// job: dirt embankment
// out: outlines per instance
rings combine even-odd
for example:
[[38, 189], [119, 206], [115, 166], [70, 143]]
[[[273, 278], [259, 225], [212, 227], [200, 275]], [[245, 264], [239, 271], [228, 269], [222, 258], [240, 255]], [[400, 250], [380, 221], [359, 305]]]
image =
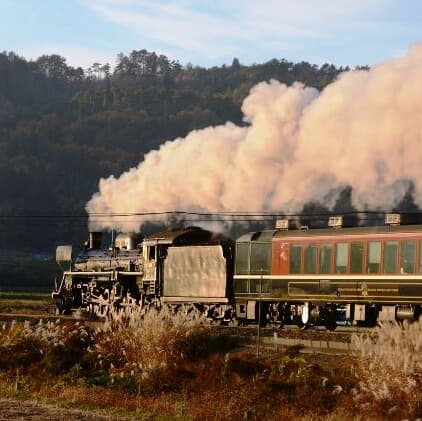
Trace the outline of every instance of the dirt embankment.
[[0, 421], [6, 420], [27, 421], [61, 421], [65, 420], [80, 421], [131, 421], [136, 419], [112, 415], [100, 414], [100, 412], [60, 407], [52, 404], [48, 404], [30, 400], [22, 400], [6, 398], [0, 398]]

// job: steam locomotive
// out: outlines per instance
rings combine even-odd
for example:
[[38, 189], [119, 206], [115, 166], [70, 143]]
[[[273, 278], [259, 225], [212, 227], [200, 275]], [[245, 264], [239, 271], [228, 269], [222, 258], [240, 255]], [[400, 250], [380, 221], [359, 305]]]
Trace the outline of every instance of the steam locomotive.
[[176, 310], [183, 308], [187, 311], [194, 307], [208, 315], [211, 319], [220, 320], [230, 318], [234, 296], [232, 286], [234, 259], [233, 260], [234, 242], [228, 238], [197, 227], [190, 227], [157, 233], [141, 239], [136, 234], [119, 234], [113, 241], [111, 247], [102, 248], [102, 232], [91, 232], [83, 251], [73, 256], [73, 246], [58, 246], [56, 252], [56, 259], [61, 267], [68, 266], [68, 270], [64, 270], [60, 280], [52, 294], [58, 313], [68, 313], [75, 309], [84, 309], [100, 315], [105, 314], [111, 306], [152, 305], [156, 306], [167, 305]]
[[304, 328], [314, 325], [323, 325], [332, 331], [340, 323], [359, 323], [372, 325], [379, 321], [401, 321], [418, 319], [421, 313], [422, 297], [422, 225], [404, 223], [400, 214], [387, 214], [385, 226], [367, 227], [344, 227], [342, 217], [330, 217], [328, 228], [310, 229], [304, 226], [293, 230], [289, 220], [277, 220], [276, 229], [247, 233], [234, 242], [225, 237], [197, 227], [192, 227], [166, 231], [140, 239], [128, 234], [118, 234], [110, 248], [102, 249], [100, 233], [91, 233], [89, 241], [82, 252], [73, 257], [71, 246], [58, 246], [57, 261], [70, 266], [64, 272], [52, 295], [59, 313], [68, 312], [78, 308], [105, 313], [110, 306], [141, 305], [168, 305], [175, 310], [196, 308], [216, 322], [239, 323], [252, 323], [296, 324]]

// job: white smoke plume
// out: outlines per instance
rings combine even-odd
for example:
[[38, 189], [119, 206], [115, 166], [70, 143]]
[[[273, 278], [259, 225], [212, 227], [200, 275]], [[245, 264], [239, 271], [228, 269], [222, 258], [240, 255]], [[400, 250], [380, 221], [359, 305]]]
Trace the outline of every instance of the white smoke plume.
[[[244, 101], [242, 108], [248, 127], [238, 127], [231, 123], [192, 132], [185, 137], [170, 141], [145, 155], [144, 161], [118, 178], [113, 176], [100, 180], [98, 191], [85, 206], [95, 228], [123, 228], [121, 217], [109, 217], [98, 223], [98, 214], [171, 211], [176, 210], [207, 211], [275, 211], [296, 212], [308, 201], [321, 200], [330, 192], [348, 185], [353, 187], [354, 206], [359, 210], [363, 207], [389, 209], [403, 196], [407, 186], [399, 180], [413, 180], [415, 187], [415, 202], [422, 206], [422, 43], [412, 46], [407, 55], [375, 66], [371, 70], [346, 72], [321, 92], [296, 82], [290, 87], [275, 81], [257, 84]], [[138, 229], [145, 217], [133, 217], [124, 228]]]

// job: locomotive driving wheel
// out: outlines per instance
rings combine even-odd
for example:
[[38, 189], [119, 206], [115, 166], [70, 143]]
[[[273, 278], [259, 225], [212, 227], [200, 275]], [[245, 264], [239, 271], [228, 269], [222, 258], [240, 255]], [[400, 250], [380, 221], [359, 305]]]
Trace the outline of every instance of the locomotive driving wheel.
[[97, 305], [96, 312], [99, 317], [106, 317], [109, 312], [110, 308], [110, 294], [108, 289], [106, 289], [100, 297], [100, 299], [102, 302]]
[[65, 302], [63, 298], [60, 297], [55, 299], [55, 314], [58, 315], [66, 314], [66, 309]]
[[137, 307], [137, 301], [135, 297], [133, 297], [129, 292], [124, 300], [124, 305], [128, 313], [133, 313]]

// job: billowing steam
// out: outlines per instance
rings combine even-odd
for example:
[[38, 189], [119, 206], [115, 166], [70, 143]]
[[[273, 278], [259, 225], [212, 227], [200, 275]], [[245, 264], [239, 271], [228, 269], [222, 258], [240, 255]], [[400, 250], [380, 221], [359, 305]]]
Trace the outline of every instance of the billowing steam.
[[[356, 208], [389, 209], [402, 198], [412, 180], [415, 189], [414, 198], [417, 204], [422, 205], [422, 44], [412, 46], [406, 56], [374, 66], [370, 71], [356, 71], [344, 73], [321, 93], [298, 82], [289, 87], [274, 81], [255, 85], [241, 107], [248, 127], [238, 127], [230, 123], [189, 133], [186, 137], [167, 142], [158, 150], [149, 152], [137, 168], [132, 168], [117, 179], [113, 176], [100, 180], [99, 190], [87, 204], [86, 208], [97, 228], [121, 228], [122, 217], [107, 218], [100, 225], [95, 214], [110, 213], [156, 212], [178, 210], [207, 211], [274, 211], [295, 212], [301, 209], [306, 202], [331, 199], [331, 205], [336, 197], [332, 193], [348, 186], [353, 186], [353, 203]], [[137, 229], [144, 220], [140, 217], [133, 217], [129, 228]]]

